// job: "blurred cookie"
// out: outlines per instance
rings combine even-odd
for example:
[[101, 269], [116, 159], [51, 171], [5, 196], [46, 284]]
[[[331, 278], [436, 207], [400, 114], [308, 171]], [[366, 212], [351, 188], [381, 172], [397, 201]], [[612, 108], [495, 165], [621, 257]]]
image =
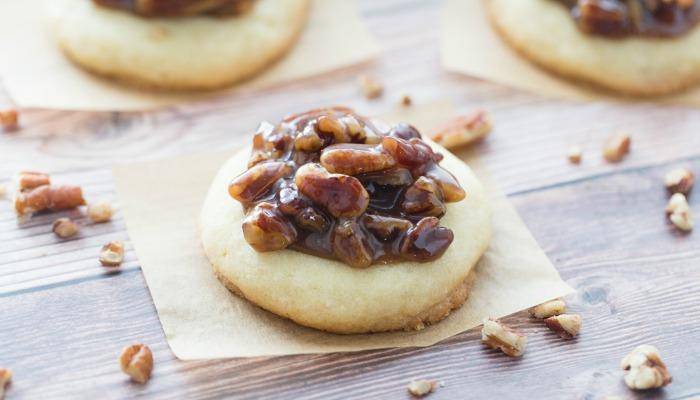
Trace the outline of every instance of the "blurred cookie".
[[49, 19], [54, 36], [65, 54], [78, 65], [94, 73], [141, 86], [172, 90], [217, 89], [255, 75], [279, 58], [292, 47], [307, 18], [308, 0], [255, 0], [249, 8], [237, 13], [222, 7], [193, 16], [191, 7], [181, 16], [160, 16], [146, 18], [144, 9], [125, 10], [105, 7], [86, 0], [53, 0], [47, 3]]
[[507, 43], [530, 60], [547, 69], [564, 76], [595, 84], [610, 90], [629, 95], [655, 96], [681, 91], [700, 81], [700, 30], [696, 23], [700, 18], [700, 8], [693, 2], [670, 2], [602, 0], [484, 0], [493, 26]]

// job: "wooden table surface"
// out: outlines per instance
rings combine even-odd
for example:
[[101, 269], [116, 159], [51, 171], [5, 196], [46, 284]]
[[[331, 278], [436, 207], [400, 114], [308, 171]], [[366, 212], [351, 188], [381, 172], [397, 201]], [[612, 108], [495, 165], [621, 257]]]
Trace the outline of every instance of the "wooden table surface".
[[[329, 399], [334, 398], [407, 399], [406, 384], [413, 378], [433, 378], [444, 383], [430, 398], [575, 398], [596, 399], [604, 397], [685, 399], [700, 395], [700, 236], [678, 234], [665, 220], [663, 210], [667, 197], [661, 181], [665, 172], [676, 165], [688, 165], [700, 174], [700, 110], [650, 104], [582, 104], [544, 99], [442, 70], [439, 61], [439, 1], [361, 0], [362, 16], [383, 47], [382, 56], [374, 62], [283, 86], [146, 113], [102, 113], [23, 110], [21, 131], [0, 134], [0, 181], [8, 181], [20, 169], [50, 170], [57, 180], [82, 185], [88, 198], [110, 199], [118, 206], [110, 166], [238, 145], [243, 134], [249, 134], [261, 119], [276, 120], [288, 113], [320, 105], [347, 104], [367, 113], [381, 114], [394, 108], [401, 94], [409, 93], [417, 104], [448, 98], [463, 112], [481, 106], [493, 114], [495, 130], [486, 142], [457, 154], [477, 153], [499, 182], [565, 280], [578, 291], [568, 299], [571, 309], [583, 315], [584, 325], [580, 338], [564, 342], [522, 311], [504, 320], [529, 334], [527, 354], [517, 361], [482, 346], [477, 328], [429, 348], [384, 350], [356, 353], [188, 362], [177, 361], [168, 348], [120, 212], [111, 223], [84, 227], [79, 237], [61, 241], [50, 232], [55, 215], [40, 215], [19, 228], [8, 202], [0, 202], [0, 366], [11, 368], [16, 376], [7, 393], [7, 399], [66, 398], [150, 398], [195, 399], [228, 397]], [[673, 376], [673, 383], [662, 390], [636, 394], [624, 387], [619, 362], [634, 346], [645, 343], [657, 345]], [[116, 362], [122, 347], [135, 341], [150, 344], [156, 359], [153, 377], [146, 386], [130, 383]], [[632, 133], [634, 149], [625, 161], [613, 166], [600, 160], [601, 142], [618, 128]], [[95, 259], [102, 244], [115, 239], [127, 240], [127, 257], [120, 273], [107, 275]], [[385, 97], [371, 102], [360, 96], [355, 78], [361, 73], [376, 74], [386, 85]], [[585, 152], [581, 166], [568, 165], [564, 155], [569, 144], [581, 144]], [[60, 213], [86, 222], [78, 211]], [[700, 203], [694, 195], [690, 203], [698, 211]]]

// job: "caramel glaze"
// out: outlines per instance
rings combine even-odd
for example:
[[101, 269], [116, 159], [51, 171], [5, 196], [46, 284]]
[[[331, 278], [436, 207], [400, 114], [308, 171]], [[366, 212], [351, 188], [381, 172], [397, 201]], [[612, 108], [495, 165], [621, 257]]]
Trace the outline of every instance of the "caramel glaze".
[[[273, 251], [285, 247], [317, 256], [340, 260], [354, 267], [367, 267], [371, 264], [405, 260], [424, 262], [439, 258], [453, 241], [453, 233], [449, 228], [439, 226], [439, 219], [447, 211], [443, 203], [461, 200], [465, 194], [454, 176], [440, 166], [442, 155], [434, 152], [421, 139], [420, 133], [407, 123], [389, 127], [378, 121], [361, 117], [345, 107], [311, 110], [286, 118], [278, 126], [263, 123], [254, 137], [253, 151], [248, 171], [230, 182], [229, 191], [234, 198], [242, 203], [248, 216], [244, 226], [251, 221], [263, 232], [283, 232], [289, 242], [280, 246], [279, 235], [252, 237], [245, 238], [257, 251]], [[386, 164], [368, 164], [374, 171], [363, 172], [361, 163], [352, 165], [352, 159], [341, 158], [338, 167], [353, 176], [336, 173], [340, 177], [358, 181], [370, 199], [362, 205], [351, 184], [342, 188], [331, 180], [299, 186], [299, 169], [310, 164], [326, 175], [336, 169], [322, 156], [337, 149], [381, 153]], [[311, 149], [301, 150], [297, 138], [308, 134], [322, 141]], [[323, 117], [341, 121], [341, 129], [323, 132]], [[268, 170], [254, 179], [248, 179], [255, 167]], [[392, 151], [385, 150], [393, 144]], [[418, 180], [425, 184], [416, 186]], [[352, 153], [362, 157], [364, 153]], [[268, 247], [266, 241], [274, 243]], [[391, 142], [384, 146], [384, 140]]]
[[92, 0], [95, 4], [105, 7], [127, 11], [143, 17], [182, 17], [198, 15], [227, 16], [240, 14], [247, 11], [252, 4], [252, 0]]
[[588, 34], [616, 38], [635, 36], [666, 38], [676, 37], [684, 34], [691, 30], [700, 20], [700, 6], [697, 1], [669, 0], [555, 0], [569, 8], [572, 16], [575, 20], [580, 30]]

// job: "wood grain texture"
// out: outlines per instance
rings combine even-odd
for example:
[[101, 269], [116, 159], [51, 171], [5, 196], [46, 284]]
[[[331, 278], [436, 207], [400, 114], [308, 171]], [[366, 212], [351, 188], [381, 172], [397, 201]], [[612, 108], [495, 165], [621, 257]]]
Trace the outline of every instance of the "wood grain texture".
[[[109, 166], [195, 151], [226, 148], [240, 144], [261, 119], [277, 120], [284, 114], [319, 105], [348, 104], [366, 113], [381, 114], [394, 107], [402, 93], [409, 93], [418, 104], [448, 97], [464, 112], [480, 106], [492, 112], [496, 127], [488, 141], [457, 153], [465, 158], [477, 154], [511, 198], [537, 239], [564, 277], [578, 292], [568, 300], [572, 311], [582, 313], [585, 326], [579, 339], [565, 342], [522, 312], [504, 320], [529, 334], [528, 351], [521, 360], [513, 360], [480, 345], [478, 330], [471, 330], [430, 348], [396, 349], [356, 353], [188, 362], [177, 361], [169, 350], [119, 211], [110, 224], [91, 225], [76, 211], [39, 216], [18, 227], [8, 202], [0, 202], [0, 365], [12, 368], [16, 376], [7, 394], [7, 399], [64, 398], [123, 398], [202, 399], [228, 397], [330, 399], [350, 398], [409, 399], [405, 387], [412, 378], [434, 378], [445, 382], [430, 398], [571, 398], [596, 399], [615, 394], [625, 398], [684, 399], [700, 395], [700, 290], [700, 236], [679, 234], [666, 222], [662, 211], [667, 197], [661, 184], [663, 174], [674, 165], [688, 165], [700, 174], [699, 110], [648, 104], [581, 104], [541, 99], [488, 83], [442, 72], [437, 47], [439, 1], [360, 1], [363, 17], [383, 45], [384, 52], [377, 62], [282, 86], [148, 113], [88, 113], [29, 110], [22, 112], [22, 131], [0, 134], [0, 183], [6, 183], [16, 171], [28, 168], [53, 171], [55, 180], [83, 185], [88, 200], [105, 199], [117, 203]], [[675, 380], [664, 390], [641, 393], [629, 392], [621, 381], [620, 358], [641, 342], [658, 346]], [[122, 347], [136, 341], [148, 343], [155, 355], [155, 374], [146, 386], [131, 384], [120, 371], [116, 360]], [[602, 163], [599, 148], [604, 138], [618, 128], [632, 132], [634, 150], [621, 165]], [[96, 260], [100, 245], [115, 238], [127, 241], [126, 261], [119, 273], [106, 273]], [[386, 95], [376, 102], [361, 98], [355, 77], [361, 72], [376, 75], [386, 84]], [[59, 216], [77, 217], [82, 225], [79, 237], [60, 241], [51, 232], [50, 223]], [[566, 146], [577, 143], [585, 149], [583, 165], [573, 167], [565, 161]], [[698, 210], [700, 199], [691, 195], [692, 206]]]

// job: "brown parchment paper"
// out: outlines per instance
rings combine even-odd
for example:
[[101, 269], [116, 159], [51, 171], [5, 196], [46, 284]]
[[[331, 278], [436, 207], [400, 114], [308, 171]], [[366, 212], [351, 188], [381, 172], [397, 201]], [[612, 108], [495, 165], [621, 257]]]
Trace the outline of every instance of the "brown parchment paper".
[[138, 89], [89, 74], [67, 60], [52, 39], [43, 19], [43, 2], [52, 0], [2, 0], [0, 6], [0, 79], [9, 95], [19, 106], [71, 110], [116, 111], [145, 110], [218, 95], [224, 95], [243, 88], [259, 88], [320, 74], [369, 60], [379, 54], [379, 46], [359, 18], [354, 1], [338, 0], [312, 0], [308, 23], [297, 42], [287, 55], [260, 75], [240, 85], [217, 92], [183, 94], [161, 92]]
[[[197, 225], [200, 209], [209, 185], [219, 167], [236, 149], [221, 152], [193, 155], [116, 168], [114, 174], [121, 205], [132, 244], [137, 254], [170, 347], [179, 359], [200, 359], [261, 356], [349, 351], [394, 347], [428, 346], [478, 325], [485, 316], [500, 317], [571, 292], [571, 288], [561, 280], [557, 272], [508, 201], [492, 183], [485, 182], [491, 193], [494, 211], [492, 243], [477, 267], [475, 283], [467, 302], [445, 320], [422, 331], [358, 335], [337, 335], [306, 328], [267, 312], [228, 292], [216, 278], [201, 248]], [[450, 107], [442, 103], [412, 111], [404, 111], [391, 117], [410, 122], [422, 129], [433, 126], [451, 114]]]
[[[582, 101], [602, 100], [613, 101], [633, 101], [633, 98], [619, 96], [557, 76], [537, 66], [518, 54], [504, 42], [490, 26], [483, 0], [446, 0], [441, 13], [441, 59], [444, 69], [488, 80], [548, 97]], [[676, 95], [660, 97], [655, 99], [643, 99], [643, 101], [655, 101], [664, 103], [700, 106], [700, 87]]]

